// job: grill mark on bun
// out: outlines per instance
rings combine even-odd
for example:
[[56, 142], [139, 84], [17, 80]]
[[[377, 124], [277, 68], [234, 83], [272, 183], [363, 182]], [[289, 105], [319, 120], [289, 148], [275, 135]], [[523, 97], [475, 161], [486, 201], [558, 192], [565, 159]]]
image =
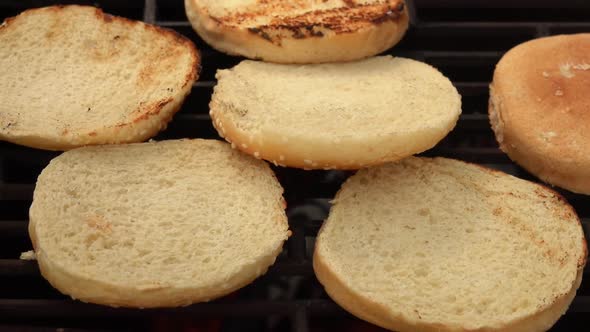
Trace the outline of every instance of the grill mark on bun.
[[263, 9], [253, 12], [245, 12], [219, 17], [209, 17], [218, 24], [235, 27], [251, 22], [255, 22], [257, 18], [272, 15], [271, 23], [249, 27], [248, 31], [272, 43], [280, 44], [282, 39], [290, 37], [298, 39], [323, 37], [328, 34], [345, 34], [360, 30], [371, 25], [379, 25], [389, 21], [397, 21], [405, 10], [405, 2], [398, 0], [390, 0], [377, 4], [358, 4], [353, 1], [345, 1], [346, 7], [320, 10], [312, 10], [296, 16], [290, 17], [281, 16], [280, 13], [295, 9], [303, 8], [303, 4], [295, 3], [275, 3], [271, 1], [263, 1], [267, 5]]

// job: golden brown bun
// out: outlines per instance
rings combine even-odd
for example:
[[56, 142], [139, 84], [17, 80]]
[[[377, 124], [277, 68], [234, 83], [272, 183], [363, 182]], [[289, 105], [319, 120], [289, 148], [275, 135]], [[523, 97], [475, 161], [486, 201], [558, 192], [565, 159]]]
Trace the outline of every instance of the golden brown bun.
[[107, 14], [94, 7], [72, 5], [46, 7], [25, 11], [16, 17], [7, 19], [0, 28], [0, 139], [36, 148], [55, 150], [66, 150], [81, 146], [144, 141], [164, 129], [191, 90], [193, 82], [197, 79], [200, 57], [193, 43], [174, 31]]
[[388, 49], [400, 41], [408, 27], [409, 18], [403, 0], [391, 0], [345, 1], [338, 0], [286, 1], [281, 0], [259, 1], [236, 0], [232, 1], [204, 0], [185, 0], [186, 13], [196, 32], [210, 45], [220, 51], [234, 55], [240, 55], [253, 59], [282, 63], [314, 63], [356, 60], [377, 54]]
[[490, 101], [489, 106], [490, 120], [501, 149], [507, 153], [510, 158], [544, 181], [578, 193], [590, 194], [590, 93], [590, 34], [577, 34], [554, 36], [533, 40], [517, 46], [504, 55], [496, 67], [493, 82], [490, 87]]

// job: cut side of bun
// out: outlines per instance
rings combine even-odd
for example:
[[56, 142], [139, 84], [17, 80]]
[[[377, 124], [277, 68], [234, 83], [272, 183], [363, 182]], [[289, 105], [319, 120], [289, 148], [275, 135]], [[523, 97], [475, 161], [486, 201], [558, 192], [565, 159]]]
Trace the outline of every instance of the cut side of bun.
[[375, 55], [390, 48], [401, 40], [408, 27], [409, 17], [403, 0], [377, 0], [351, 1], [333, 0], [293, 1], [274, 0], [266, 1], [249, 1], [185, 0], [186, 14], [196, 32], [209, 44], [218, 50], [229, 54], [245, 56], [252, 59], [283, 63], [314, 63], [348, 61], [356, 60]]
[[107, 14], [94, 7], [72, 5], [50, 7], [28, 10], [15, 17], [7, 19], [0, 27], [0, 89], [2, 93], [0, 108], [0, 139], [30, 147], [53, 150], [66, 150], [81, 146], [144, 141], [164, 129], [191, 90], [193, 82], [197, 79], [200, 60], [198, 52], [191, 41], [173, 31]]
[[313, 264], [316, 275], [330, 297], [347, 310], [360, 318], [394, 331], [547, 331], [569, 307], [581, 282], [587, 255], [587, 248], [580, 222], [573, 208], [558, 194], [540, 185], [522, 180], [500, 172], [454, 160], [441, 158], [434, 159], [410, 157], [399, 162], [361, 170], [349, 179], [337, 194], [328, 218], [320, 230], [316, 243]]
[[561, 187], [577, 193], [590, 194], [590, 112], [590, 96], [588, 92], [590, 81], [590, 34], [561, 35], [537, 39], [518, 45], [505, 54], [496, 66], [493, 81], [490, 87], [489, 115], [492, 126], [501, 149], [507, 153], [510, 158], [547, 183]]
[[117, 307], [171, 307], [206, 301], [228, 294], [246, 285], [262, 274], [273, 264], [289, 234], [281, 186], [267, 164], [231, 149], [227, 143], [213, 140], [179, 140], [169, 141], [78, 148], [64, 153], [50, 162], [38, 178], [30, 211], [29, 231], [41, 273], [59, 291], [81, 301]]
[[430, 149], [452, 130], [461, 112], [461, 97], [450, 81], [433, 67], [415, 60], [382, 56], [355, 62], [333, 64], [293, 65], [272, 64], [247, 60], [230, 69], [217, 71], [217, 82], [210, 105], [213, 123], [220, 135], [240, 150], [278, 165], [309, 169], [353, 169], [400, 159]]

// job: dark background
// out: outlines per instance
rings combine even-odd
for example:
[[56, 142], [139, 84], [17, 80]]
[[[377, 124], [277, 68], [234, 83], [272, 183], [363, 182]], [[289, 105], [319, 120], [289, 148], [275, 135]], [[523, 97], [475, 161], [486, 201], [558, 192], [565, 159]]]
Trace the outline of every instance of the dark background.
[[[37, 175], [56, 153], [31, 149], [0, 142], [0, 330], [54, 331], [58, 328], [68, 331], [85, 330], [284, 331], [381, 331], [371, 325], [357, 320], [342, 310], [327, 297], [313, 275], [311, 257], [315, 236], [329, 209], [329, 201], [351, 172], [331, 171], [309, 171], [275, 168], [285, 190], [290, 226], [294, 233], [277, 262], [264, 277], [234, 294], [212, 302], [176, 309], [150, 310], [113, 309], [73, 301], [54, 290], [40, 275], [34, 262], [19, 261], [19, 253], [31, 249], [27, 233], [28, 212]], [[455, 130], [435, 148], [425, 154], [451, 157], [487, 165], [533, 181], [533, 177], [515, 165], [498, 149], [487, 118], [488, 85], [495, 65], [504, 52], [521, 42], [540, 36], [590, 31], [590, 1], [494, 0], [417, 0], [409, 4], [413, 17], [411, 28], [401, 43], [386, 53], [414, 58], [434, 65], [450, 78], [463, 96], [463, 114]], [[148, 22], [173, 29], [192, 39], [201, 52], [203, 70], [189, 97], [166, 131], [155, 139], [193, 137], [219, 138], [209, 121], [208, 106], [216, 69], [231, 67], [242, 59], [223, 55], [213, 50], [199, 39], [186, 20], [182, 0], [82, 1], [0, 0], [0, 20], [17, 14], [25, 9], [55, 4], [79, 3], [99, 6], [109, 13]], [[590, 282], [583, 283], [569, 311], [557, 324], [552, 331], [590, 330]], [[587, 197], [559, 190], [577, 210], [587, 232], [590, 219], [590, 201]]]

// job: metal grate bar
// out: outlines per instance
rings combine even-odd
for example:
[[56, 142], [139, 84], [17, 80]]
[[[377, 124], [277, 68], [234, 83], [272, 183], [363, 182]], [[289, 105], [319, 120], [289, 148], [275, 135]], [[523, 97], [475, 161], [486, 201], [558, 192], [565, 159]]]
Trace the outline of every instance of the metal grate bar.
[[308, 320], [307, 307], [303, 305], [298, 305], [296, 309], [295, 310], [292, 320], [293, 324], [292, 323], [292, 328], [293, 332], [305, 332], [309, 331]]
[[157, 9], [157, 4], [156, 0], [145, 0], [143, 15], [143, 20], [144, 22], [152, 24], [156, 23]]
[[590, 27], [590, 22], [552, 22], [548, 21], [528, 22], [497, 22], [493, 21], [479, 22], [475, 21], [471, 22], [445, 22], [443, 21], [439, 22], [422, 22], [418, 28], [423, 29], [476, 29], [481, 28], [492, 29], [513, 30], [521, 28], [537, 29], [540, 25], [549, 29], [559, 27], [568, 27], [581, 29]]
[[458, 8], [462, 9], [467, 8], [543, 8], [553, 9], [574, 8], [579, 8], [586, 9], [590, 8], [590, 3], [585, 0], [553, 1], [527, 0], [518, 0], [520, 1], [508, 0], [482, 1], [462, 0], [413, 0], [422, 8]]
[[130, 317], [144, 317], [148, 314], [188, 314], [201, 317], [205, 316], [218, 315], [236, 317], [252, 315], [262, 317], [269, 315], [288, 315], [296, 311], [297, 302], [267, 301], [258, 300], [244, 301], [218, 301], [185, 307], [158, 309], [143, 309], [113, 308], [68, 300], [4, 299], [0, 303], [0, 311], [5, 317], [20, 318], [27, 318], [32, 313], [41, 318], [63, 318], [74, 317], [81, 318]]
[[[0, 259], [0, 278], [5, 277], [29, 276], [36, 277], [41, 277], [36, 261], [21, 260], [16, 258], [14, 259]], [[314, 274], [311, 266], [311, 262], [302, 260], [298, 262], [288, 261], [279, 261], [269, 268], [269, 270], [265, 276], [273, 277], [288, 276], [301, 276], [312, 277]]]

